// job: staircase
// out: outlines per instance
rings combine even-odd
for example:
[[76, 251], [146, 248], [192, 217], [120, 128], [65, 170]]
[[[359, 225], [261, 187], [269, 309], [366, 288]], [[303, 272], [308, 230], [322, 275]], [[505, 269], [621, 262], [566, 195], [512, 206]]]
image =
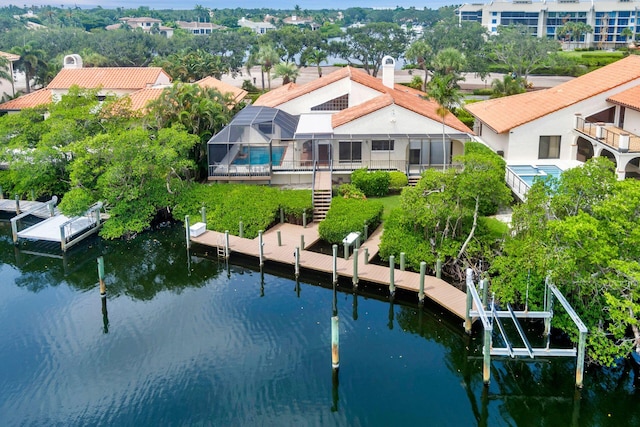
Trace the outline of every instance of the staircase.
[[319, 222], [325, 219], [331, 204], [332, 191], [331, 188], [331, 171], [317, 171], [315, 175], [315, 180], [313, 190], [313, 209], [314, 207], [313, 218], [314, 222]]
[[414, 186], [415, 186], [420, 179], [421, 177], [421, 175], [413, 175], [408, 177], [408, 185], [413, 187]]

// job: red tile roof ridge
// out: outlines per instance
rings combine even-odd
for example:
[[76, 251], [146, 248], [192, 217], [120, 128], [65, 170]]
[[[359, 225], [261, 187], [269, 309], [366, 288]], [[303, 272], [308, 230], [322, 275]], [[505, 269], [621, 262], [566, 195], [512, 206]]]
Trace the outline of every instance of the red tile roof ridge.
[[627, 107], [640, 112], [640, 84], [624, 91], [618, 93], [607, 98], [607, 101]]
[[394, 104], [394, 100], [392, 96], [388, 94], [381, 94], [381, 95], [355, 106], [350, 107], [340, 111], [332, 115], [332, 126], [334, 129], [347, 123], [390, 105]]

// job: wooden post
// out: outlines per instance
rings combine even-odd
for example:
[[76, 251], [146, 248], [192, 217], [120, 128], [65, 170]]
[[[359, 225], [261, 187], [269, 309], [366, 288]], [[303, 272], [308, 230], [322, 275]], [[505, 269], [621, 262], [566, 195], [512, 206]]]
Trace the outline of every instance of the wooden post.
[[261, 268], [264, 264], [263, 255], [263, 245], [264, 247], [263, 238], [263, 231], [259, 229], [258, 233], [259, 253], [259, 264]]
[[422, 261], [420, 264], [420, 273], [419, 292], [418, 296], [419, 298], [419, 302], [423, 304], [425, 296], [424, 293], [424, 286], [426, 270], [426, 262]]
[[298, 277], [299, 277], [300, 271], [300, 248], [296, 246], [294, 254], [295, 260], [295, 276]]
[[485, 329], [484, 333], [483, 356], [483, 381], [485, 385], [488, 385], [490, 381], [490, 355], [492, 336], [491, 338], [492, 330]]
[[358, 275], [358, 248], [354, 248], [353, 265], [353, 276], [352, 281], [355, 288], [357, 288], [358, 282], [359, 282]]
[[186, 215], [185, 218], [185, 223], [186, 243], [188, 249], [189, 249], [191, 245], [190, 240], [190, 219], [189, 215]]
[[400, 255], [400, 271], [405, 271], [406, 255], [404, 252], [401, 252]]
[[20, 208], [20, 202], [19, 195], [17, 194], [15, 194], [16, 213], [18, 216], [21, 213]]
[[62, 226], [60, 226], [61, 247], [62, 252], [66, 252], [66, 243], [65, 228], [63, 224]]
[[441, 279], [442, 265], [442, 260], [439, 258], [438, 257], [436, 264], [436, 277], [439, 279]]
[[11, 219], [12, 235], [14, 244], [17, 244], [18, 242], [18, 238], [17, 221], [13, 219]]
[[472, 324], [471, 318], [469, 313], [472, 308], [472, 295], [469, 286], [471, 286], [469, 276], [473, 273], [467, 268], [467, 279], [466, 300], [466, 304], [465, 319], [464, 326], [466, 334], [471, 334]]
[[368, 238], [368, 225], [366, 221], [364, 223], [364, 240], [366, 241]]
[[332, 368], [336, 371], [339, 367], [339, 317], [336, 315], [331, 317], [331, 335], [332, 357]]
[[349, 244], [346, 242], [345, 241], [343, 245], [344, 247], [344, 259], [347, 260], [349, 259]]
[[31, 201], [35, 201], [35, 190], [33, 189], [31, 189], [30, 193], [31, 197]]
[[368, 247], [365, 247], [364, 250], [364, 264], [367, 265], [369, 261], [369, 258]]
[[227, 230], [225, 230], [225, 258], [227, 258], [227, 260], [230, 256], [230, 252], [229, 235], [229, 231]]
[[204, 205], [201, 208], [200, 212], [201, 214], [201, 222], [205, 223], [205, 224], [207, 223], [206, 208]]
[[481, 280], [482, 292], [482, 300], [484, 308], [488, 308], [488, 290], [489, 280], [487, 279], [483, 279]]
[[281, 239], [281, 231], [279, 230], [277, 230], [277, 242], [279, 247], [282, 246]]
[[587, 331], [584, 332], [580, 332], [578, 347], [577, 351], [576, 372], [576, 385], [579, 389], [583, 387], [583, 381], [584, 367], [585, 351]]
[[300, 236], [300, 249], [303, 250], [305, 249], [305, 245], [304, 236], [302, 233]]
[[106, 298], [106, 288], [104, 280], [104, 260], [102, 256], [101, 256], [97, 258], [99, 283], [100, 294], [102, 298]]
[[394, 270], [395, 272], [395, 258], [392, 254], [389, 258], [389, 263], [390, 279], [390, 283], [389, 287], [390, 295], [394, 295], [395, 293]]
[[303, 213], [303, 228], [306, 228], [307, 226], [307, 215], [305, 210]]
[[239, 237], [242, 238], [244, 237], [244, 228], [243, 221], [239, 221]]
[[332, 256], [333, 260], [332, 269], [332, 279], [334, 284], [337, 283], [338, 278], [337, 271], [337, 259], [338, 245], [333, 243], [332, 248]]
[[280, 223], [284, 223], [284, 212], [283, 208], [280, 208]]

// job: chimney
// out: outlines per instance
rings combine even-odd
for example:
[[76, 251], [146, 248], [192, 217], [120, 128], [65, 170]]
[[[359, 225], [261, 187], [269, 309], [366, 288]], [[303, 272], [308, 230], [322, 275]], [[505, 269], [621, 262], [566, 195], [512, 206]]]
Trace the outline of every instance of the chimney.
[[388, 56], [384, 56], [382, 60], [382, 81], [385, 86], [392, 89], [394, 88], [395, 80], [394, 76], [395, 70], [395, 61], [392, 57]]
[[70, 68], [74, 69], [83, 68], [83, 62], [81, 57], [77, 54], [73, 54], [69, 55], [66, 55], [63, 60], [63, 68]]

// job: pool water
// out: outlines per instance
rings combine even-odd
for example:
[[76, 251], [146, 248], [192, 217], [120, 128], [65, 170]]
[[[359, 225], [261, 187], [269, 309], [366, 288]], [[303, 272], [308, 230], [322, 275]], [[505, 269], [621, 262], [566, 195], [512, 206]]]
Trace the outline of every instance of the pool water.
[[[233, 161], [232, 164], [239, 165], [263, 165], [269, 163], [269, 146], [255, 146], [253, 147], [245, 147], [241, 150], [242, 156], [238, 155]], [[286, 147], [280, 146], [273, 146], [271, 154], [271, 163], [274, 165], [280, 165], [282, 161]]]
[[528, 165], [516, 165], [507, 167], [529, 186], [531, 186], [537, 177], [553, 176], [555, 178], [559, 178], [563, 170], [554, 165], [542, 165], [538, 166]]

